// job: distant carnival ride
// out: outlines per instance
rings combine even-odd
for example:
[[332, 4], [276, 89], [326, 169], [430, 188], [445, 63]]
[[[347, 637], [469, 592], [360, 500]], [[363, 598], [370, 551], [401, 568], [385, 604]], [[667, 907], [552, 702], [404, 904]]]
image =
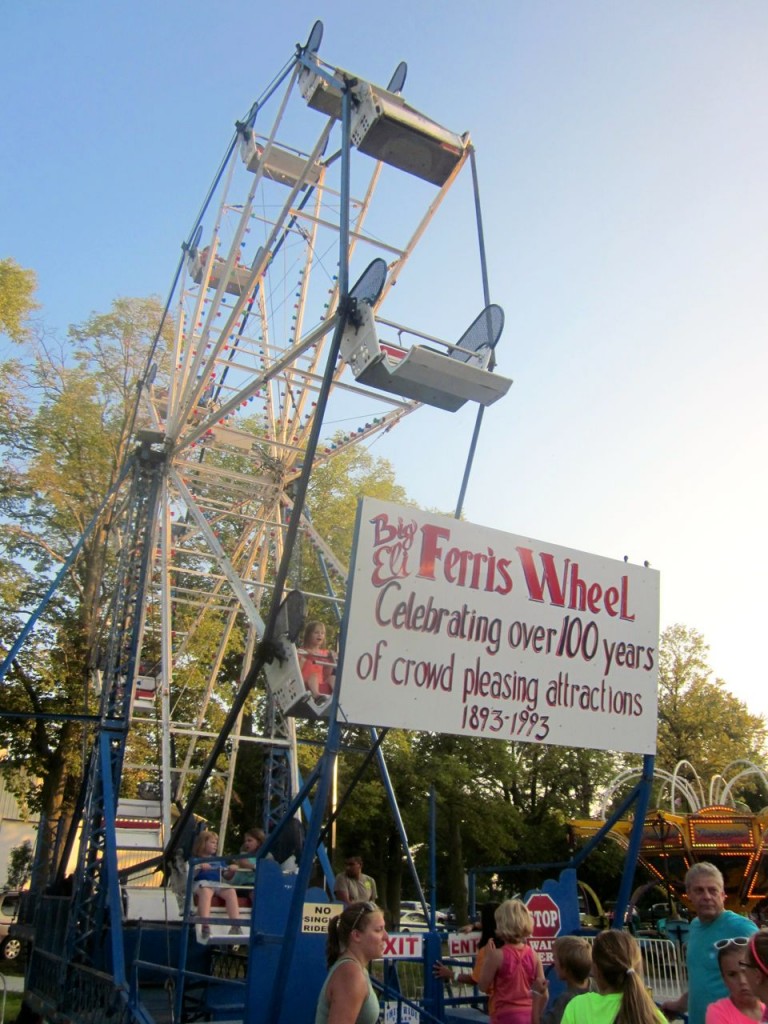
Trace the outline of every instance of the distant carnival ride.
[[[757, 783], [768, 795], [768, 776], [762, 768], [745, 761], [735, 761], [710, 779], [708, 791], [689, 761], [680, 761], [672, 773], [656, 768], [655, 779], [661, 785], [654, 809], [649, 809], [646, 815], [639, 854], [640, 863], [678, 900], [684, 896], [684, 876], [689, 867], [700, 860], [714, 863], [724, 874], [727, 907], [740, 911], [750, 911], [768, 896], [768, 805], [755, 812], [736, 797], [747, 785]], [[604, 793], [598, 819], [573, 820], [570, 825], [574, 838], [591, 839], [604, 827], [611, 807], [620, 793], [639, 773], [632, 768], [617, 776]], [[605, 834], [624, 848], [628, 847], [633, 821], [626, 817], [612, 824]]]

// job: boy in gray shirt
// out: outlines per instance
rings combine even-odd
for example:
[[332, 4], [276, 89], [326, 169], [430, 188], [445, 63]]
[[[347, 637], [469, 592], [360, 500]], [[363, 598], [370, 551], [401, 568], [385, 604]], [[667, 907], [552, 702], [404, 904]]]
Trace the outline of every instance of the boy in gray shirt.
[[566, 1005], [575, 996], [591, 991], [591, 983], [590, 974], [592, 963], [591, 947], [588, 941], [577, 936], [563, 936], [556, 938], [553, 947], [553, 966], [557, 977], [566, 983], [567, 988], [555, 1000], [551, 1007], [541, 1016], [541, 1024], [560, 1024]]

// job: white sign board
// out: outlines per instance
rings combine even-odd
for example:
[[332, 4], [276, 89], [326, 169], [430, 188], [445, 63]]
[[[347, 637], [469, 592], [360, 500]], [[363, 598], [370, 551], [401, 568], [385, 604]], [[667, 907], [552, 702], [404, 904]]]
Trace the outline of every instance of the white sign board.
[[659, 619], [659, 574], [654, 570], [376, 500], [364, 499], [360, 506], [341, 669], [340, 722], [638, 753], [654, 753], [656, 738]]
[[301, 932], [327, 935], [330, 919], [343, 911], [342, 904], [321, 904], [306, 902], [303, 905]]
[[418, 959], [422, 958], [423, 942], [422, 934], [416, 933], [393, 933], [386, 936], [383, 959]]
[[466, 956], [476, 956], [479, 948], [479, 943], [482, 936], [481, 932], [457, 933], [451, 933], [447, 936], [448, 954], [451, 957]]

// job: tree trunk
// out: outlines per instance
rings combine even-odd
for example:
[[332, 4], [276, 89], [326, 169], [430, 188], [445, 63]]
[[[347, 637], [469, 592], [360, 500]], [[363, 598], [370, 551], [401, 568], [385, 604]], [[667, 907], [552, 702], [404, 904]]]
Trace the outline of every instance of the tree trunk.
[[65, 838], [72, 824], [77, 780], [71, 774], [69, 766], [78, 752], [80, 730], [76, 723], [67, 721], [63, 724], [57, 746], [51, 754], [41, 792], [42, 820], [38, 854], [38, 885], [42, 890], [57, 873], [62, 854]]
[[449, 838], [449, 888], [452, 903], [458, 925], [466, 924], [468, 917], [468, 896], [465, 878], [465, 868], [461, 830], [461, 816], [457, 800], [450, 800], [447, 805]]
[[399, 832], [393, 826], [389, 831], [387, 839], [385, 877], [384, 903], [388, 912], [387, 917], [388, 926], [399, 920], [404, 857]]

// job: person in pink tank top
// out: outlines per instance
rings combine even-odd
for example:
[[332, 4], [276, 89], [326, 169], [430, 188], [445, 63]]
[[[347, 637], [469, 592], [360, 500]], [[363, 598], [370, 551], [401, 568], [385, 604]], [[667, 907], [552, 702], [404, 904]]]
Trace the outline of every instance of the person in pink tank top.
[[512, 899], [503, 902], [495, 912], [497, 935], [505, 941], [500, 949], [491, 938], [486, 946], [486, 953], [480, 972], [478, 986], [484, 993], [493, 988], [494, 998], [490, 1024], [538, 1024], [542, 1009], [546, 1002], [547, 987], [540, 959], [528, 944], [533, 928], [532, 918], [526, 906], [520, 900]]
[[316, 699], [332, 695], [335, 679], [335, 656], [326, 646], [326, 627], [321, 621], [309, 621], [305, 627], [303, 647], [298, 650], [299, 663], [306, 688]]

